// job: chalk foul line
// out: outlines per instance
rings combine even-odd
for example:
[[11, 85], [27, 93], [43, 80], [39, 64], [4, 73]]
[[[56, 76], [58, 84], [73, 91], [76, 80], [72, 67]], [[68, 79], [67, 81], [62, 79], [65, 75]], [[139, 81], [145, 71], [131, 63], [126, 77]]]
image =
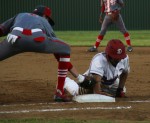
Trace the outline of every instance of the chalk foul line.
[[[29, 106], [42, 105], [54, 105], [61, 104], [56, 102], [55, 102], [53, 103], [37, 103], [23, 104], [12, 104], [4, 105], [0, 105], [0, 106], [5, 107], [9, 107], [10, 105], [10, 107], [14, 106], [12, 107], [17, 106]], [[138, 103], [150, 103], [150, 100], [135, 100], [131, 101], [122, 101], [125, 102]], [[75, 102], [64, 102], [64, 103], [60, 103], [62, 104], [71, 104]]]
[[[65, 111], [69, 111], [84, 110], [115, 110], [126, 109], [130, 109], [133, 107], [129, 106], [118, 106], [114, 107], [93, 107], [77, 108], [62, 108], [52, 109], [46, 108], [40, 109], [24, 110], [18, 110], [14, 111], [16, 110], [8, 111], [0, 111], [0, 114], [8, 114], [17, 113], [15, 114], [23, 113], [38, 112], [54, 112]], [[14, 105], [16, 104], [10, 105], [0, 105], [3, 107], [19, 106], [17, 105], [21, 106], [27, 106], [42, 105], [54, 105], [59, 103], [55, 103], [55, 102], [53, 103], [41, 103], [25, 104], [18, 104]], [[150, 100], [135, 100], [133, 101], [126, 101], [124, 102], [139, 103], [144, 103], [142, 102], [146, 103], [150, 103]], [[72, 103], [74, 102], [69, 102]]]
[[50, 109], [37, 109], [27, 110], [23, 110], [9, 111], [0, 111], [0, 114], [9, 114], [16, 113], [14, 114], [23, 113], [40, 112], [54, 112], [67, 111], [71, 111], [86, 110], [115, 110], [126, 109], [130, 109], [133, 107], [129, 106], [117, 106], [113, 107], [92, 107], [78, 108], [64, 108]]
[[127, 102], [139, 103], [149, 103], [150, 101], [150, 100], [136, 100], [134, 101], [129, 101]]

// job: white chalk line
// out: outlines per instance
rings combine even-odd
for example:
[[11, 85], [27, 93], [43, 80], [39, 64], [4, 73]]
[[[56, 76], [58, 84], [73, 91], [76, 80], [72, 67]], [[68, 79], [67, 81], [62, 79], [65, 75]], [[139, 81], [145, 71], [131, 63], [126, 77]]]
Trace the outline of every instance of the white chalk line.
[[37, 109], [27, 110], [23, 110], [9, 111], [0, 111], [0, 114], [14, 114], [15, 113], [16, 114], [21, 113], [25, 113], [40, 112], [54, 112], [67, 111], [71, 111], [86, 110], [115, 110], [126, 109], [130, 109], [133, 107], [129, 106], [118, 106], [114, 107], [92, 107], [78, 108], [64, 108], [50, 109]]
[[[0, 114], [8, 114], [17, 113], [15, 114], [19, 113], [23, 113], [38, 112], [50, 112], [65, 111], [70, 111], [85, 110], [108, 110], [117, 109], [115, 110], [122, 109], [130, 109], [133, 107], [129, 106], [117, 106], [115, 107], [93, 107], [77, 108], [64, 108], [60, 109], [62, 108], [55, 109], [57, 108], [53, 109], [38, 109], [24, 110], [8, 111], [0, 111]], [[49, 105], [64, 104], [71, 104], [75, 102], [59, 103], [55, 102], [53, 103], [41, 103], [25, 104], [20, 104], [4, 105], [0, 105], [2, 107], [9, 107], [14, 106], [12, 107], [19, 106], [32, 106], [45, 105]], [[139, 103], [149, 103], [150, 101], [150, 100], [135, 100], [133, 101], [126, 101], [124, 102]], [[41, 106], [44, 107], [46, 106]]]
[[[0, 114], [9, 114], [16, 113], [14, 114], [24, 113], [39, 112], [53, 112], [66, 111], [70, 111], [85, 110], [113, 110], [126, 109], [130, 109], [133, 107], [129, 106], [118, 106], [114, 107], [93, 107], [77, 108], [65, 108], [49, 109], [45, 108], [47, 109], [40, 109], [24, 110], [8, 111], [0, 111]], [[5, 107], [14, 106], [12, 107], [17, 106], [32, 106], [45, 105], [49, 105], [64, 104], [70, 104], [75, 102], [59, 103], [55, 102], [53, 103], [41, 103], [25, 104], [21, 104], [5, 105], [0, 105], [0, 106]], [[124, 102], [139, 103], [149, 103], [150, 101], [150, 100], [135, 100], [133, 101], [124, 101]]]
[[33, 106], [38, 105], [36, 106], [41, 105], [50, 105], [63, 104], [72, 104], [74, 102], [55, 102], [53, 103], [36, 103], [24, 104], [26, 103], [22, 104], [12, 104], [0, 105], [1, 106], [6, 107], [8, 107], [11, 106], [9, 107], [14, 106], [12, 107], [17, 106]]
[[150, 101], [150, 100], [138, 100], [136, 101], [127, 101], [127, 102], [140, 103], [149, 103]]
[[[17, 106], [29, 106], [42, 105], [50, 105], [63, 104], [71, 104], [75, 102], [63, 102], [65, 103], [61, 102], [63, 103], [57, 102], [53, 102], [55, 103], [37, 103], [23, 104], [12, 104], [4, 105], [0, 105], [1, 108], [1, 106], [3, 107], [7, 107], [11, 106], [9, 107], [14, 106], [12, 107]], [[126, 102], [139, 103], [150, 103], [150, 100], [134, 100], [132, 101], [124, 101], [122, 102]]]

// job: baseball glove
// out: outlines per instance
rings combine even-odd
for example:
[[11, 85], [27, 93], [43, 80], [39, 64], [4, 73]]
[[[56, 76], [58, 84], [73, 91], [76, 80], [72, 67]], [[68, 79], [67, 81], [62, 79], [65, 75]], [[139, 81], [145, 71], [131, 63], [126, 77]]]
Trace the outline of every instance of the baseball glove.
[[116, 11], [113, 11], [111, 15], [112, 19], [112, 21], [117, 21], [118, 20], [120, 11], [118, 10], [114, 10]]
[[86, 74], [84, 81], [78, 85], [86, 89], [92, 89], [96, 83], [96, 82], [93, 76], [89, 75], [88, 77]]

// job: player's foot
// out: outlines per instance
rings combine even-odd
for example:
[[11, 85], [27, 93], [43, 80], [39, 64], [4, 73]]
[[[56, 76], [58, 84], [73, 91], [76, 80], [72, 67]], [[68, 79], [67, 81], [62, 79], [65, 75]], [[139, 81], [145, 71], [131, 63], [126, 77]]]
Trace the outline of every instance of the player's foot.
[[128, 52], [132, 52], [133, 50], [132, 46], [128, 46], [127, 49]]
[[59, 102], [70, 102], [72, 100], [64, 94], [65, 95], [62, 95], [58, 93], [57, 92], [54, 96], [54, 101]]
[[93, 47], [90, 48], [86, 51], [91, 52], [98, 52], [98, 49], [93, 46]]

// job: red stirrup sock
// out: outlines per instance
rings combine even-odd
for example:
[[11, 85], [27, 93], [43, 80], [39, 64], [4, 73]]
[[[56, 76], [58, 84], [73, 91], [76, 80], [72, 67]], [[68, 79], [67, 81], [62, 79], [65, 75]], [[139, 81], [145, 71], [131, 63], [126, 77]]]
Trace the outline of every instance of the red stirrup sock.
[[95, 43], [94, 48], [100, 47], [99, 46], [100, 44], [103, 39], [104, 36], [102, 35], [98, 35], [98, 36]]
[[125, 34], [124, 32], [124, 37], [126, 41], [126, 44], [129, 46], [131, 46], [131, 42], [129, 33], [127, 31]]
[[60, 57], [58, 65], [58, 81], [56, 89], [57, 92], [55, 93], [59, 93], [61, 95], [65, 94], [64, 93], [64, 84], [66, 76], [67, 76], [68, 68], [70, 64], [70, 56], [63, 56], [65, 57]]

